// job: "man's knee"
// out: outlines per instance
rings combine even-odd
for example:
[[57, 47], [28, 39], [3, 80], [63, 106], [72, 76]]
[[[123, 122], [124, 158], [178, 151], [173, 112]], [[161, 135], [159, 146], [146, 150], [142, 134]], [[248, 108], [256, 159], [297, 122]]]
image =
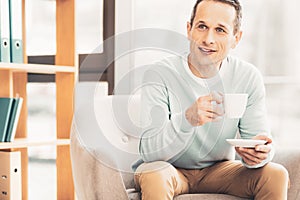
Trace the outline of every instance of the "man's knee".
[[142, 173], [148, 173], [155, 172], [159, 171], [164, 170], [167, 168], [172, 167], [173, 169], [173, 167], [170, 163], [163, 161], [156, 161], [154, 162], [144, 163], [139, 166], [136, 170], [136, 174], [144, 172]]
[[285, 167], [279, 164], [273, 163], [268, 163], [268, 164], [260, 169], [260, 173], [256, 175], [260, 176], [258, 178], [257, 176], [258, 183], [254, 188], [254, 193], [257, 199], [266, 199], [283, 200], [287, 199], [287, 192], [289, 185], [289, 177], [288, 172]]
[[262, 168], [262, 172], [260, 176], [259, 186], [258, 189], [259, 189], [261, 194], [259, 195], [266, 195], [266, 197], [274, 199], [286, 199], [287, 197], [287, 193], [289, 185], [289, 176], [288, 172], [286, 168], [279, 164], [274, 163], [270, 163], [268, 164]]
[[162, 161], [154, 161], [156, 162], [145, 163], [141, 164], [137, 169], [135, 173], [135, 179], [136, 185], [140, 185], [141, 181], [151, 184], [153, 180], [155, 184], [153, 185], [158, 185], [160, 182], [161, 184], [165, 181], [171, 177], [168, 177], [173, 175], [171, 174], [175, 172], [175, 169], [170, 163]]
[[270, 163], [268, 164], [262, 168], [262, 177], [264, 177], [268, 180], [273, 180], [271, 181], [275, 184], [277, 183], [282, 185], [284, 183], [288, 183], [289, 179], [289, 175], [287, 169], [283, 166], [279, 164], [275, 163]]
[[135, 181], [137, 188], [137, 189], [142, 191], [142, 196], [143, 196], [147, 197], [144, 199], [149, 199], [151, 195], [152, 199], [154, 197], [166, 199], [172, 199], [174, 195], [174, 184], [173, 180], [176, 173], [176, 169], [170, 164], [166, 162], [160, 161], [156, 161], [158, 162], [146, 163], [145, 163], [138, 167], [135, 174]]

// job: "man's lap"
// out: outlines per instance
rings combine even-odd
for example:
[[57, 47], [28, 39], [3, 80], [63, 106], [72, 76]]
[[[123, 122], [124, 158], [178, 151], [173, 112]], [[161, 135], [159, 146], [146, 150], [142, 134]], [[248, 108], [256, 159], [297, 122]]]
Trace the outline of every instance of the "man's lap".
[[[156, 178], [153, 182], [158, 179], [165, 179], [165, 181], [173, 181], [177, 188], [174, 188], [174, 195], [185, 193], [218, 193], [231, 194], [237, 196], [248, 198], [253, 196], [257, 188], [257, 184], [259, 179], [267, 173], [264, 172], [270, 168], [277, 168], [279, 164], [271, 163], [264, 167], [256, 169], [249, 169], [243, 166], [240, 161], [225, 161], [219, 162], [209, 167], [202, 169], [185, 169], [177, 168], [166, 162], [158, 161], [159, 162], [145, 163], [138, 167], [135, 176], [136, 185], [137, 185], [139, 190], [140, 183], [139, 176], [147, 174], [152, 177], [152, 174], [156, 174]], [[144, 187], [147, 187], [147, 183], [143, 183]], [[163, 176], [157, 175], [160, 172]], [[142, 179], [146, 182], [147, 179]], [[156, 183], [148, 183], [152, 184]]]

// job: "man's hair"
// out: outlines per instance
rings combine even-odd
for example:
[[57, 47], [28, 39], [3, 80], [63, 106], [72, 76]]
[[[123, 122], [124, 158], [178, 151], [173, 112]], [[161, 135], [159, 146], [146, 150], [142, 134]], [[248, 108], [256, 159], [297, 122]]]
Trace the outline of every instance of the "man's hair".
[[[239, 30], [241, 26], [242, 14], [242, 8], [240, 3], [239, 0], [210, 0], [212, 1], [224, 3], [229, 5], [235, 8], [236, 13], [236, 17], [234, 21], [234, 33], [235, 33]], [[193, 9], [190, 21], [191, 26], [193, 26], [194, 19], [197, 11], [197, 5], [203, 1], [209, 1], [207, 0], [197, 0], [193, 8]]]

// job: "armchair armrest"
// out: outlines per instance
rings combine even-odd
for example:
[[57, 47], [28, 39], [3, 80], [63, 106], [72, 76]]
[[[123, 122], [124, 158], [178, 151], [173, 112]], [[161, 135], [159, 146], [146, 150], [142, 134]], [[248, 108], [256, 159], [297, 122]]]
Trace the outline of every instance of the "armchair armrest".
[[128, 198], [121, 174], [118, 170], [111, 168], [113, 167], [108, 166], [101, 162], [102, 157], [107, 159], [100, 149], [94, 150], [89, 150], [81, 143], [80, 139], [77, 134], [76, 128], [73, 124], [71, 138], [71, 154], [73, 177], [76, 192], [78, 199], [83, 200], [87, 200], [96, 199], [100, 200], [115, 199], [128, 199]]
[[300, 148], [281, 148], [277, 147], [276, 150], [275, 156], [273, 160], [273, 161], [282, 165], [285, 166], [289, 173], [290, 183], [290, 187], [288, 193], [288, 198], [289, 200], [293, 200], [300, 199]]

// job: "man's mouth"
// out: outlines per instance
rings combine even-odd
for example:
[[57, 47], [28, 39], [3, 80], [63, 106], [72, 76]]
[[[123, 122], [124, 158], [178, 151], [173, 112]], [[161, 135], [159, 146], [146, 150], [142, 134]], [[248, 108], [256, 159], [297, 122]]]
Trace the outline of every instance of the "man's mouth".
[[201, 47], [198, 47], [201, 52], [205, 54], [209, 54], [217, 52], [216, 50], [212, 49], [205, 48]]

